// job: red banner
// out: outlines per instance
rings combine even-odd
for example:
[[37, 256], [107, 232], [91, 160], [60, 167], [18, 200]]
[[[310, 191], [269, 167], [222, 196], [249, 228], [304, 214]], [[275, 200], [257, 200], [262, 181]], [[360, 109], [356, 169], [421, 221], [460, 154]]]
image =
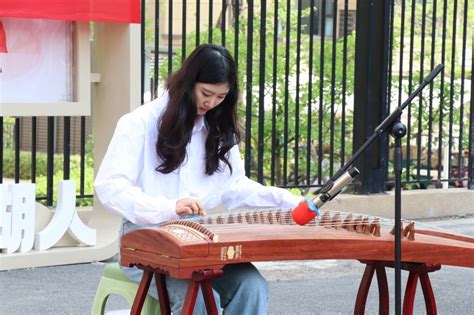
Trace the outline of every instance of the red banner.
[[46, 19], [78, 21], [115, 22], [124, 23], [140, 23], [140, 0], [0, 0], [0, 17], [8, 17]]
[[3, 24], [1, 20], [0, 21], [0, 53], [8, 53], [8, 50], [6, 40], [6, 36]]

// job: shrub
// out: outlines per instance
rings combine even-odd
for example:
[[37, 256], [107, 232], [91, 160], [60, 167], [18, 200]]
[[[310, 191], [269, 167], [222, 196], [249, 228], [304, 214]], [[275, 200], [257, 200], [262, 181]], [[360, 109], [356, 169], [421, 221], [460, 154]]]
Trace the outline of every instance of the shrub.
[[[36, 152], [36, 175], [35, 179], [36, 187], [36, 197], [47, 197], [47, 154], [43, 152]], [[94, 169], [93, 154], [93, 142], [91, 137], [86, 145], [84, 183], [84, 194], [93, 194]], [[57, 188], [59, 181], [64, 180], [64, 175], [63, 171], [64, 165], [64, 155], [60, 154], [54, 154], [53, 161], [53, 204], [57, 203]], [[32, 181], [32, 152], [20, 151], [19, 176], [21, 181]], [[5, 150], [3, 156], [3, 177], [10, 178], [15, 178], [15, 154], [14, 150]], [[81, 160], [80, 155], [70, 155], [70, 179], [75, 181], [77, 194], [80, 194], [80, 190]], [[90, 206], [93, 202], [93, 198], [80, 198], [75, 202], [79, 206]], [[46, 205], [46, 200], [40, 200], [40, 202]]]

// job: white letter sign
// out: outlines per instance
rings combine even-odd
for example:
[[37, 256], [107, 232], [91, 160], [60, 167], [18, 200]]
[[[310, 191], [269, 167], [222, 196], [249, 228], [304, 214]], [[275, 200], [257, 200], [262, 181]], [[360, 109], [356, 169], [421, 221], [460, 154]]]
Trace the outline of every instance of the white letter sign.
[[21, 252], [26, 252], [32, 249], [34, 241], [35, 215], [35, 184], [18, 184], [10, 185], [0, 184], [0, 247], [4, 253], [12, 253], [18, 250]]
[[49, 248], [58, 242], [65, 233], [68, 230], [73, 237], [78, 241], [84, 244], [92, 246], [96, 244], [96, 231], [86, 226], [80, 219], [75, 209], [75, 203], [76, 199], [75, 194], [75, 185], [74, 181], [68, 180], [64, 180], [59, 183], [58, 190], [58, 202], [56, 210], [51, 221], [41, 232], [36, 234], [35, 243], [35, 250], [44, 250]]

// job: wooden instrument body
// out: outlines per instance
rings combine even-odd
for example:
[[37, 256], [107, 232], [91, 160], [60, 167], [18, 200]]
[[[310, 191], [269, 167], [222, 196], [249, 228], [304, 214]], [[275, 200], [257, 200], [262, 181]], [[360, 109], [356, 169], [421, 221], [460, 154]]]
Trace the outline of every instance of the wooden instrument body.
[[[218, 236], [218, 242], [191, 228], [177, 225], [169, 225], [157, 228], [146, 228], [131, 232], [122, 237], [120, 250], [122, 266], [142, 266], [155, 269], [174, 278], [189, 279], [194, 271], [206, 269], [221, 269], [224, 265], [244, 262], [290, 260], [345, 259], [394, 261], [394, 237], [388, 229], [381, 229], [380, 236], [362, 234], [341, 229], [336, 229], [319, 226], [276, 225], [262, 224], [237, 224], [202, 224], [203, 228]], [[474, 267], [474, 238], [427, 231], [417, 231], [416, 240], [402, 239], [402, 261], [413, 263], [428, 263], [470, 267]]]

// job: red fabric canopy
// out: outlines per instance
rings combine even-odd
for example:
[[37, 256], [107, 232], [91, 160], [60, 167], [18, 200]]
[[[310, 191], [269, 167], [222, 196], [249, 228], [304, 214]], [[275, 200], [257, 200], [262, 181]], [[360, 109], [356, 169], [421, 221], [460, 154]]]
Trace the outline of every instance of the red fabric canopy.
[[128, 23], [140, 23], [140, 0], [0, 0], [0, 17], [34, 18], [63, 20], [82, 21], [115, 22]]

